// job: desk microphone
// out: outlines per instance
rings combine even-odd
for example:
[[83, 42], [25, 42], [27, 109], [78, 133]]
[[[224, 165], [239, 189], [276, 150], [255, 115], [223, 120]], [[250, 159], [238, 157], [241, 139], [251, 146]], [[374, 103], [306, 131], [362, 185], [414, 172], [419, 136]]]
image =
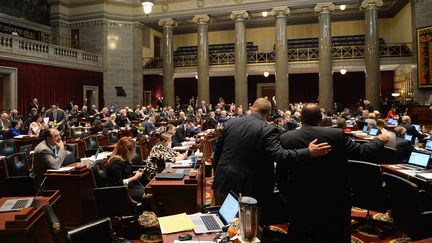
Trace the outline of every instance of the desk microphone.
[[47, 176], [45, 176], [40, 185], [33, 199], [33, 201], [31, 205], [32, 206], [33, 206], [36, 200], [36, 198], [39, 194], [40, 193], [43, 186], [47, 178]]

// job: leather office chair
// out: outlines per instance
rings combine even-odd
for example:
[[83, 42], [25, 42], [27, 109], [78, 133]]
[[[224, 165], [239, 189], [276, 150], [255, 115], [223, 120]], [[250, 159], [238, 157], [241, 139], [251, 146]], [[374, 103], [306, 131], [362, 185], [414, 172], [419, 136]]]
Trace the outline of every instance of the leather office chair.
[[114, 144], [118, 142], [119, 140], [118, 132], [113, 131], [109, 131], [107, 134], [108, 139], [108, 143], [110, 144]]
[[424, 205], [426, 204], [422, 200], [422, 193], [416, 184], [398, 176], [392, 174], [384, 173], [384, 178], [389, 192], [390, 204], [392, 211], [392, 216], [395, 226], [402, 232], [414, 240], [418, 240], [430, 237], [432, 236], [432, 211], [425, 211]]
[[11, 177], [8, 177], [4, 178], [4, 183], [6, 191], [6, 195], [11, 197], [24, 196], [33, 196], [36, 194], [36, 190], [34, 181], [32, 177], [28, 176], [15, 176]]
[[64, 145], [66, 151], [68, 151], [68, 152], [62, 164], [62, 166], [64, 166], [77, 162], [79, 158], [78, 149], [78, 145], [75, 143], [66, 143], [65, 146]]
[[378, 222], [385, 224], [381, 221], [374, 221], [370, 212], [370, 210], [381, 212], [386, 212], [388, 209], [388, 196], [386, 188], [384, 184], [381, 167], [379, 165], [363, 161], [349, 160], [348, 163], [352, 201], [352, 205], [367, 210], [366, 218], [360, 218], [360, 220], [366, 220], [366, 225], [361, 228], [365, 231], [377, 235], [381, 238], [384, 238], [386, 229], [377, 225]]
[[15, 153], [10, 155], [6, 157], [6, 175], [10, 177], [17, 176], [28, 176], [29, 174], [29, 168], [27, 162], [27, 156], [25, 152], [21, 152], [19, 153]]
[[133, 165], [142, 166], [144, 163], [142, 155], [142, 152], [141, 145], [137, 144], [135, 151], [135, 153], [132, 159], [132, 163]]
[[99, 148], [98, 140], [96, 135], [93, 135], [83, 138], [85, 146], [86, 152], [86, 156], [89, 156], [94, 155]]
[[17, 152], [16, 151], [15, 141], [11, 139], [9, 140], [4, 140], [0, 141], [0, 155], [8, 156]]
[[103, 162], [104, 161], [96, 161], [96, 162], [92, 164], [90, 168], [92, 172], [95, 186], [98, 188], [102, 188], [102, 187], [106, 186], [106, 167]]
[[98, 211], [98, 217], [117, 217], [121, 218], [127, 216], [128, 218], [137, 219], [138, 215], [140, 212], [141, 202], [137, 202], [132, 199], [129, 194], [127, 186], [113, 186], [111, 187], [94, 188], [93, 191]]
[[402, 162], [402, 158], [398, 158], [396, 149], [394, 148], [389, 147], [385, 146], [383, 150], [380, 154], [378, 163], [383, 164], [393, 164], [400, 163]]
[[91, 243], [96, 242], [111, 243], [130, 242], [132, 241], [116, 239], [113, 234], [110, 218], [104, 218], [91, 222], [69, 231], [66, 231], [56, 215], [51, 205], [48, 204], [44, 206], [44, 210], [47, 216], [53, 242], [58, 243], [58, 242], [75, 243]]

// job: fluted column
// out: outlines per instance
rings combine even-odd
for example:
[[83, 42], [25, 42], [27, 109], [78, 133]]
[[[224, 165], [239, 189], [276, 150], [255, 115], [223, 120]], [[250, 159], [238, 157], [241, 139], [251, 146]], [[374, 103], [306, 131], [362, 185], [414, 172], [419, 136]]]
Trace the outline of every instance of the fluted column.
[[278, 7], [271, 10], [271, 15], [275, 16], [275, 27], [276, 31], [275, 50], [276, 54], [275, 73], [275, 91], [278, 108], [284, 110], [288, 109], [289, 101], [289, 93], [288, 70], [288, 55], [287, 32], [287, 16], [290, 12], [290, 9], [287, 7]]
[[378, 14], [378, 7], [383, 5], [383, 0], [365, 0], [361, 3], [361, 7], [365, 9], [365, 65], [366, 69], [365, 92], [365, 98], [368, 99], [375, 108], [379, 109], [380, 101], [380, 73], [379, 50], [379, 40], [377, 28]]
[[175, 25], [175, 21], [171, 18], [160, 19], [158, 24], [163, 27], [162, 50], [163, 48], [163, 94], [166, 106], [167, 105], [174, 107], [174, 65], [173, 46], [172, 42], [173, 30], [173, 26]]
[[320, 28], [319, 47], [319, 106], [324, 108], [327, 110], [333, 107], [333, 88], [332, 65], [332, 43], [331, 20], [331, 11], [333, 11], [335, 7], [334, 3], [328, 2], [330, 3], [321, 3], [317, 4], [314, 8], [315, 12], [319, 13], [319, 24]]
[[246, 39], [245, 31], [246, 27], [246, 20], [248, 17], [248, 12], [244, 11], [233, 11], [230, 16], [235, 22], [236, 37], [235, 44], [235, 102], [237, 106], [241, 105], [244, 107], [248, 107], [247, 84], [247, 62]]
[[198, 96], [201, 100], [205, 100], [206, 102], [210, 102], [209, 71], [209, 66], [208, 43], [208, 23], [210, 19], [208, 15], [197, 15], [193, 17], [193, 21], [198, 24], [197, 31], [198, 51], [197, 55], [198, 69]]

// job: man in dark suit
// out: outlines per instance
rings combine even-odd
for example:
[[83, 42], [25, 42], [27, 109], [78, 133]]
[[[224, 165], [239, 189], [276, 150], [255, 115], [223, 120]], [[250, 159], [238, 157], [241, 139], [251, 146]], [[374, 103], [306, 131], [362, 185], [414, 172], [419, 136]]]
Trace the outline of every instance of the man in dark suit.
[[59, 109], [58, 109], [57, 105], [51, 105], [51, 109], [46, 112], [46, 116], [48, 117], [50, 122], [54, 122], [58, 124], [58, 130], [61, 131], [63, 130], [65, 121], [65, 115], [63, 110]]
[[144, 128], [144, 134], [148, 135], [156, 131], [156, 128], [154, 124], [156, 120], [154, 116], [150, 116], [147, 121], [146, 119], [142, 124]]
[[182, 142], [188, 140], [190, 136], [191, 137], [195, 135], [195, 131], [192, 126], [192, 119], [190, 118], [186, 118], [185, 122], [177, 128], [175, 133], [173, 137], [172, 138], [172, 146], [181, 146], [181, 144]]
[[411, 118], [407, 115], [406, 115], [402, 117], [402, 123], [399, 125], [406, 129], [406, 134], [412, 135], [413, 136], [412, 138], [414, 142], [415, 138], [418, 138], [419, 140], [424, 139], [428, 136], [427, 135], [419, 132], [411, 123]]
[[281, 192], [286, 200], [289, 212], [290, 224], [288, 236], [289, 242], [306, 242], [310, 239], [314, 242], [350, 242], [349, 226], [350, 222], [350, 210], [349, 189], [347, 165], [347, 157], [351, 155], [363, 156], [375, 154], [384, 148], [383, 142], [387, 142], [388, 136], [381, 134], [369, 142], [361, 145], [346, 137], [341, 129], [318, 127], [322, 118], [319, 107], [315, 104], [306, 104], [302, 110], [302, 118], [303, 124], [302, 128], [284, 133], [280, 138], [282, 147], [289, 149], [300, 149], [308, 145], [313, 139], [317, 138], [319, 142], [327, 142], [333, 149], [325, 156], [312, 158], [296, 163], [278, 165], [278, 178]]
[[[214, 191], [214, 198], [215, 204], [219, 204], [226, 196], [230, 191], [257, 199], [262, 215], [265, 216], [267, 210], [271, 210], [273, 201], [274, 177], [274, 162], [289, 163], [297, 163], [304, 159], [308, 159], [312, 156], [322, 155], [328, 152], [330, 148], [327, 144], [316, 144], [313, 142], [296, 150], [285, 150], [280, 145], [278, 128], [272, 124], [266, 122], [266, 117], [271, 113], [271, 103], [266, 99], [260, 98], [255, 101], [253, 108], [253, 113], [249, 116], [236, 118], [228, 121], [219, 138], [216, 146], [213, 165], [215, 169], [215, 175], [212, 187]], [[261, 217], [261, 223], [266, 221]]]
[[415, 150], [413, 146], [411, 141], [404, 139], [406, 133], [406, 129], [402, 126], [398, 126], [393, 129], [396, 134], [395, 140], [396, 139], [395, 143], [396, 153], [396, 157], [400, 160], [397, 162], [400, 162], [407, 163], [411, 154], [411, 152]]
[[30, 113], [32, 108], [35, 108], [37, 111], [37, 113], [41, 113], [40, 112], [42, 108], [38, 103], [38, 102], [37, 98], [33, 98], [33, 99], [29, 106], [29, 113]]

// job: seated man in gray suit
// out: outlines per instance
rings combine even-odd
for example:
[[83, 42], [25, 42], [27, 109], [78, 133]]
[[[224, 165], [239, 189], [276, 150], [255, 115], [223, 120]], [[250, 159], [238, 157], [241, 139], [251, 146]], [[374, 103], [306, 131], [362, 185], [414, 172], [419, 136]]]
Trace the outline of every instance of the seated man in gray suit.
[[43, 174], [49, 169], [59, 169], [61, 166], [68, 152], [65, 150], [63, 141], [61, 139], [60, 132], [55, 128], [50, 128], [45, 131], [45, 140], [39, 143], [36, 147], [34, 151], [33, 158], [33, 164], [30, 173], [30, 175], [34, 180], [38, 188], [43, 179]]

